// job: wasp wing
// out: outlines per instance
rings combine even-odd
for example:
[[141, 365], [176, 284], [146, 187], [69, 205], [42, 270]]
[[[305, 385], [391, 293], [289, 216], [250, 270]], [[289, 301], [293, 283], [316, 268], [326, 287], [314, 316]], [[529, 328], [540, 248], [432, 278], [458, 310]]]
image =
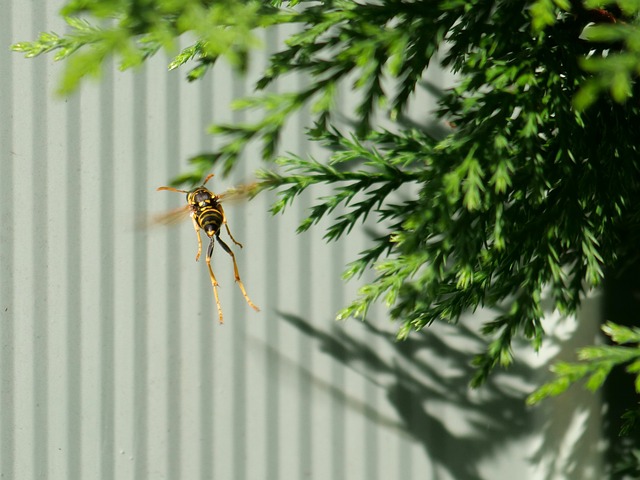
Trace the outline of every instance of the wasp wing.
[[251, 183], [243, 184], [232, 187], [220, 194], [216, 194], [216, 201], [220, 203], [224, 202], [227, 203], [231, 203], [243, 200], [244, 199], [253, 197], [258, 191], [258, 183], [256, 182]]
[[180, 222], [188, 218], [191, 212], [189, 205], [185, 205], [153, 216], [152, 217], [149, 222], [149, 226], [160, 225], [172, 225]]

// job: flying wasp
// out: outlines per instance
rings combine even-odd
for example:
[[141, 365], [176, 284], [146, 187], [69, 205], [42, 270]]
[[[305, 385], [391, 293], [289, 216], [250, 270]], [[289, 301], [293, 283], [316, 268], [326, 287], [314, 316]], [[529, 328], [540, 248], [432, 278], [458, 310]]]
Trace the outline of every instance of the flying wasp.
[[258, 307], [252, 302], [247, 293], [240, 277], [235, 255], [228, 245], [220, 237], [220, 232], [223, 224], [232, 241], [241, 248], [244, 247], [233, 236], [228, 226], [226, 217], [221, 202], [230, 197], [247, 193], [251, 186], [244, 186], [231, 189], [222, 194], [217, 195], [206, 188], [206, 184], [215, 174], [210, 174], [205, 179], [201, 186], [189, 191], [167, 186], [158, 187], [157, 191], [167, 190], [186, 194], [187, 205], [170, 212], [165, 216], [165, 220], [171, 220], [180, 217], [185, 213], [189, 213], [198, 239], [198, 250], [195, 261], [199, 260], [202, 250], [202, 243], [199, 230], [203, 229], [210, 240], [206, 255], [206, 261], [219, 316], [219, 323], [223, 324], [223, 315], [218, 293], [218, 283], [211, 267], [211, 259], [214, 247], [214, 238], [231, 257], [233, 262], [235, 279], [246, 301], [255, 311], [259, 311]]

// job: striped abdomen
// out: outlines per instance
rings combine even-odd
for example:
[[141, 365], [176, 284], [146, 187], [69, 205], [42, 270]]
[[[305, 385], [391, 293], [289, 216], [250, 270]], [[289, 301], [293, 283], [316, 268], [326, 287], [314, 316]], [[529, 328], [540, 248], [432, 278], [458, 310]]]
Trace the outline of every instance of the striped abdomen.
[[214, 194], [205, 188], [199, 187], [187, 195], [187, 200], [192, 210], [197, 223], [205, 232], [208, 237], [213, 237], [219, 230], [223, 222], [223, 214]]

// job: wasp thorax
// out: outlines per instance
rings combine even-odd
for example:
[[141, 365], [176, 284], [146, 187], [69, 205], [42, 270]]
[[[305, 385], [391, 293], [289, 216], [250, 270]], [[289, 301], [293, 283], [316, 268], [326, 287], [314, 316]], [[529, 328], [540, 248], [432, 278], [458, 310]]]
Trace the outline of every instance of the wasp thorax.
[[191, 194], [192, 201], [197, 204], [199, 204], [203, 202], [207, 202], [213, 199], [213, 195], [207, 190], [203, 189], [199, 189], [197, 190]]

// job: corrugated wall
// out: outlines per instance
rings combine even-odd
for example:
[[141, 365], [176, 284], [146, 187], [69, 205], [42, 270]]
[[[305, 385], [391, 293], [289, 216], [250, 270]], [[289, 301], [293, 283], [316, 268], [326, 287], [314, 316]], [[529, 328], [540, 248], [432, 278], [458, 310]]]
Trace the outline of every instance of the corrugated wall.
[[[233, 234], [246, 248], [236, 251], [242, 279], [260, 314], [249, 309], [234, 283], [230, 260], [219, 247], [213, 257], [226, 324], [219, 327], [205, 263], [194, 261], [197, 246], [192, 227], [140, 229], [140, 219], [183, 203], [184, 195], [154, 190], [185, 168], [185, 158], [212, 147], [204, 127], [214, 121], [243, 119], [228, 110], [229, 100], [249, 92], [249, 82], [220, 69], [199, 83], [187, 84], [183, 71], [167, 73], [167, 58], [160, 56], [135, 73], [108, 69], [99, 83], [86, 84], [77, 95], [59, 100], [52, 97], [61, 68], [49, 57], [27, 60], [8, 51], [11, 43], [35, 38], [40, 31], [65, 29], [56, 13], [60, 2], [2, 0], [0, 12], [0, 312], [0, 478], [13, 479], [438, 479], [577, 478], [599, 478], [598, 419], [587, 414], [598, 406], [581, 397], [567, 399], [582, 402], [583, 417], [565, 415], [561, 404], [551, 404], [530, 412], [522, 404], [531, 382], [539, 380], [542, 360], [556, 354], [563, 344], [552, 342], [548, 355], [521, 363], [478, 393], [467, 390], [470, 353], [482, 348], [473, 330], [438, 328], [398, 345], [382, 309], [372, 310], [370, 325], [354, 321], [336, 324], [333, 315], [353, 295], [358, 282], [345, 286], [339, 277], [344, 264], [366, 246], [367, 234], [360, 230], [338, 244], [324, 245], [320, 229], [298, 236], [293, 232], [311, 200], [305, 197], [283, 217], [270, 217], [267, 197], [225, 209]], [[231, 181], [211, 180], [215, 191], [249, 179], [259, 162], [249, 153]], [[283, 149], [304, 154], [303, 117], [288, 130]], [[264, 38], [267, 49], [281, 41], [273, 32]]]

